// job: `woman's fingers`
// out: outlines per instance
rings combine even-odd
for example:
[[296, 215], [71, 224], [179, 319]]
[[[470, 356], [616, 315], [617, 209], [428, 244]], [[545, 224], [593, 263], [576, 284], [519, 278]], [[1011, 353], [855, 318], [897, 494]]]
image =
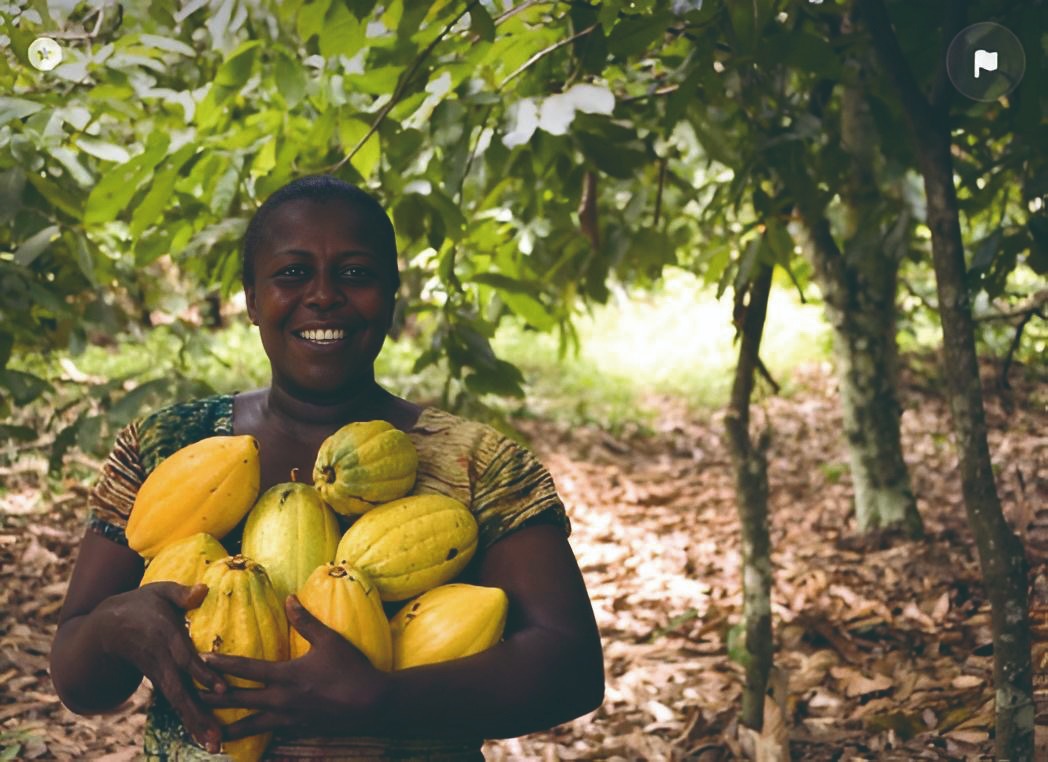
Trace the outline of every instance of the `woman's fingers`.
[[223, 674], [239, 677], [263, 683], [271, 683], [277, 675], [281, 662], [275, 662], [245, 657], [214, 653], [207, 653], [200, 656], [209, 668]]
[[197, 703], [191, 695], [181, 675], [173, 670], [166, 670], [157, 680], [155, 687], [162, 692], [172, 708], [182, 720], [190, 734], [210, 750], [217, 750], [221, 737], [221, 727], [216, 718]]
[[150, 583], [142, 588], [148, 589], [179, 608], [186, 610], [190, 610], [199, 606], [202, 602], [207, 593], [208, 589], [206, 585], [198, 584], [191, 586], [182, 585], [175, 582], [166, 581]]
[[285, 602], [285, 610], [290, 623], [298, 633], [304, 637], [311, 645], [315, 645], [324, 638], [336, 633], [326, 626], [304, 607], [295, 595], [289, 595]]

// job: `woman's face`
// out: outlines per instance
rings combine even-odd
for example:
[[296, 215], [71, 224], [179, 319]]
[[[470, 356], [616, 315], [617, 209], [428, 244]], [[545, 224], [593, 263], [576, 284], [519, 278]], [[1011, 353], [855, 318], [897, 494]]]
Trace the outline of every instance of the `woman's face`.
[[264, 239], [254, 252], [254, 283], [245, 285], [246, 306], [253, 322], [259, 326], [261, 339], [272, 366], [273, 382], [298, 397], [332, 398], [373, 377], [373, 364], [381, 349], [393, 316], [394, 298], [388, 258], [395, 255], [381, 248], [369, 214], [344, 201], [294, 200], [279, 206], [266, 221]]

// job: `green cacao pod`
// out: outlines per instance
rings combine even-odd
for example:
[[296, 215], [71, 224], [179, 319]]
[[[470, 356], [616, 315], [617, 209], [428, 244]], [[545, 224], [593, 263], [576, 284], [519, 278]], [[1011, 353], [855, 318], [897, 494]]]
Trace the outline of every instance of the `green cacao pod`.
[[417, 452], [408, 435], [383, 420], [349, 423], [326, 439], [319, 449], [313, 472], [314, 485], [325, 501], [337, 512], [344, 515], [362, 514], [381, 504], [407, 495], [414, 485], [418, 460]]
[[199, 532], [205, 532], [220, 540], [238, 524], [254, 503], [258, 495], [260, 480], [259, 450], [257, 441], [250, 435], [209, 437], [180, 449], [158, 464], [139, 488], [125, 531], [129, 547], [147, 559], [152, 558], [166, 545]]
[[508, 610], [508, 598], [502, 589], [457, 583], [437, 586], [407, 603], [390, 621], [394, 669], [402, 669], [460, 658], [481, 652], [496, 644], [502, 638]]
[[226, 558], [228, 554], [224, 547], [211, 535], [201, 532], [182, 539], [164, 547], [148, 564], [143, 575], [140, 586], [154, 582], [171, 581], [188, 586], [201, 582], [203, 575], [213, 562]]
[[333, 560], [341, 534], [335, 514], [312, 486], [292, 481], [275, 485], [265, 492], [248, 514], [243, 533], [241, 552], [261, 564], [266, 570], [281, 602], [290, 594], [296, 592], [315, 568]]
[[[187, 612], [189, 634], [198, 652], [210, 652], [276, 661], [287, 660], [289, 655], [289, 641], [288, 624], [284, 610], [263, 567], [241, 554], [213, 562], [201, 581], [208, 586], [208, 592], [200, 606]], [[253, 762], [260, 759], [271, 738], [270, 733], [223, 743], [223, 751], [238, 762]], [[220, 708], [213, 711], [220, 723], [228, 725], [255, 712], [242, 708]], [[228, 675], [226, 681], [234, 687], [259, 687], [256, 682]]]
[[[388, 671], [392, 668], [392, 649], [390, 628], [378, 591], [371, 580], [362, 571], [344, 565], [327, 563], [316, 568], [298, 593], [299, 601], [307, 610], [328, 627], [338, 632], [361, 651], [377, 669]], [[290, 635], [291, 658], [298, 658], [310, 650], [311, 644], [292, 628]]]
[[460, 501], [441, 495], [419, 495], [399, 499], [375, 508], [357, 519], [340, 540], [335, 556], [336, 562], [350, 565], [365, 572], [377, 586], [384, 602], [405, 600], [451, 580], [463, 570], [476, 551], [478, 535], [477, 523], [470, 511]]

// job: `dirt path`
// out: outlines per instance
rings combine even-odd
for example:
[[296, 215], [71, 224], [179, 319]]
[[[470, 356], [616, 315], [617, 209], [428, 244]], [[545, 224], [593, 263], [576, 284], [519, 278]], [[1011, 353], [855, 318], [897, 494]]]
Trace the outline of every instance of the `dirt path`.
[[[834, 387], [823, 371], [812, 370], [805, 379], [803, 395], [763, 403], [764, 417], [776, 425], [770, 472], [775, 579], [776, 682], [780, 690], [762, 745], [788, 742], [793, 759], [972, 759], [990, 753], [993, 722], [989, 622], [970, 536], [965, 525], [945, 408], [926, 390], [908, 386], [903, 424], [907, 456], [929, 537], [925, 543], [863, 548], [849, 513], [850, 491]], [[719, 420], [691, 420], [668, 406], [657, 431], [620, 434], [533, 421], [520, 424], [553, 473], [573, 519], [572, 543], [586, 577], [604, 639], [608, 686], [605, 704], [593, 714], [545, 733], [486, 745], [488, 759], [734, 759], [741, 754], [735, 719], [741, 672], [728, 655], [728, 631], [737, 620], [741, 603], [735, 508]], [[30, 482], [6, 495], [0, 508], [0, 603], [6, 615], [0, 627], [0, 749], [19, 759], [134, 759], [139, 744], [147, 689], [142, 689], [122, 713], [104, 718], [79, 718], [60, 706], [49, 685], [46, 656], [82, 522], [83, 491], [71, 491], [46, 515]], [[1013, 523], [1029, 532], [1032, 558], [1048, 558], [1048, 516], [1034, 509], [1048, 505], [1045, 395], [1029, 386], [987, 403], [1000, 492]], [[1035, 658], [1048, 658], [1048, 578], [1042, 565], [1036, 591], [1045, 627]], [[1048, 705], [1041, 701], [1039, 736], [1048, 753]]]

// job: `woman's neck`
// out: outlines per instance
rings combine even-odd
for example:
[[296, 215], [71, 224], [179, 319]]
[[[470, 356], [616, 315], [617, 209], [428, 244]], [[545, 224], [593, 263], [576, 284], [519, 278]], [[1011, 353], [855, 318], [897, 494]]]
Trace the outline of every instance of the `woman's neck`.
[[395, 398], [371, 378], [329, 400], [313, 398], [309, 399], [276, 383], [271, 384], [266, 395], [263, 414], [274, 424], [291, 434], [307, 434], [326, 429], [334, 430], [349, 422], [382, 418], [384, 412]]

